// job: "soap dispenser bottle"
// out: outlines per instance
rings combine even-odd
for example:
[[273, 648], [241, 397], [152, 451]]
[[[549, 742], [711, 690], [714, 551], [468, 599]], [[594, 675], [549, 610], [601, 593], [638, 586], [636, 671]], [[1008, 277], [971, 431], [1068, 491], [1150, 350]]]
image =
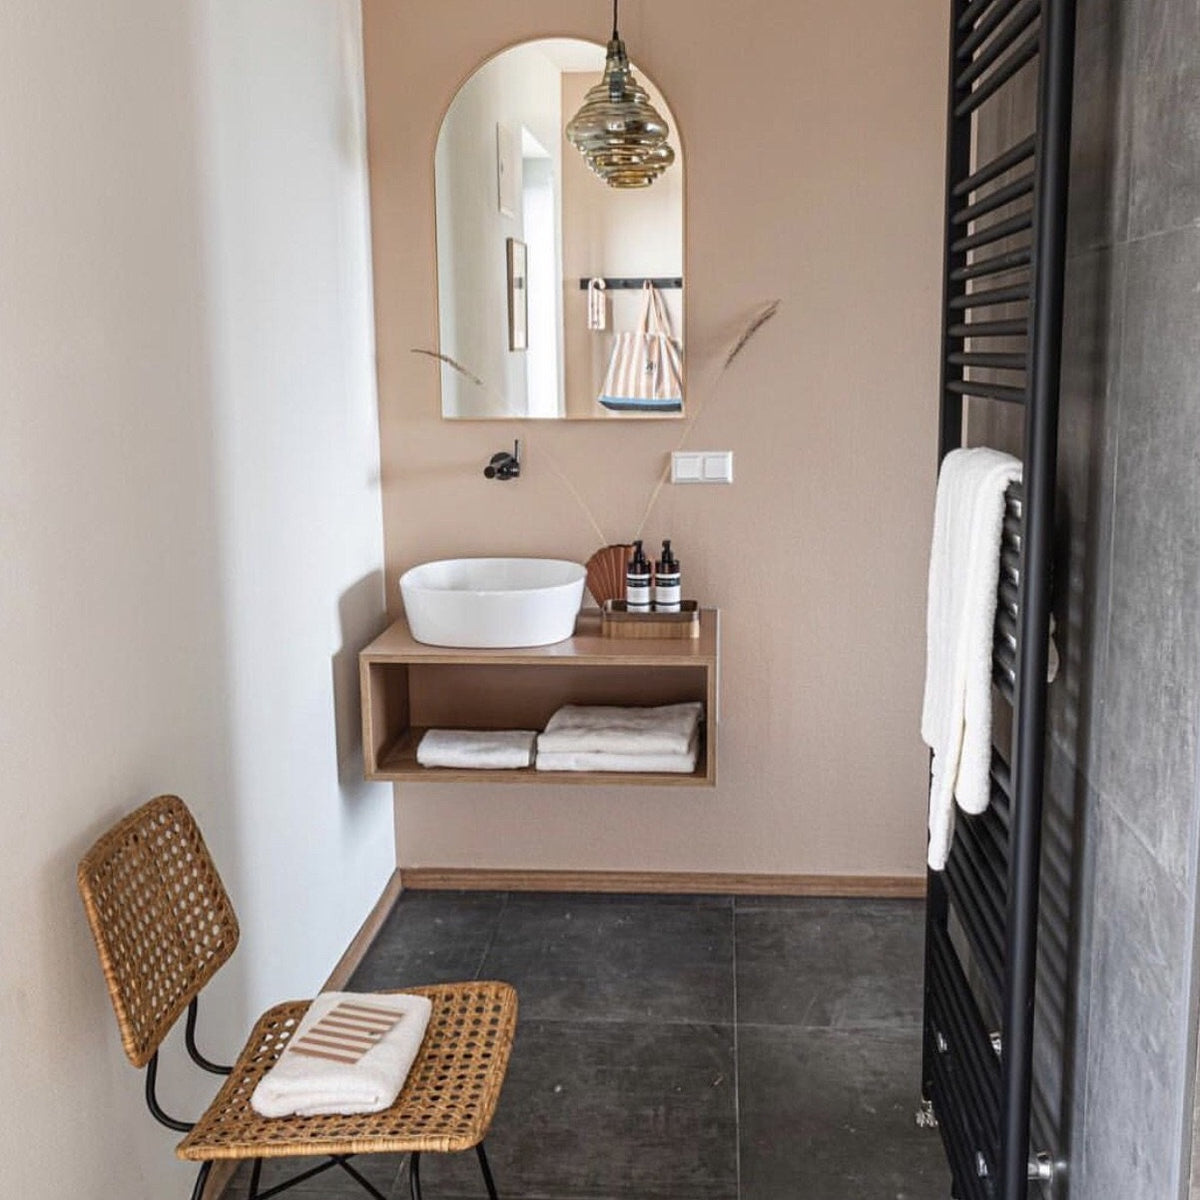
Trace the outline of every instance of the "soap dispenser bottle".
[[677, 613], [681, 611], [681, 575], [680, 564], [671, 551], [671, 543], [668, 539], [663, 541], [661, 558], [656, 565], [654, 587], [654, 611]]
[[651, 611], [651, 564], [644, 554], [642, 540], [637, 540], [633, 543], [634, 552], [627, 566], [626, 579], [626, 597], [627, 611], [634, 613], [647, 613]]

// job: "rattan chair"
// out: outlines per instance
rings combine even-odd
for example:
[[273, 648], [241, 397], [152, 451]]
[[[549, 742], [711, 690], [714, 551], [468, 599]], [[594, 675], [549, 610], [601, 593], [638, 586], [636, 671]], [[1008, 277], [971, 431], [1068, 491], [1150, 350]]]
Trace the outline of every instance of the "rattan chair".
[[[170, 1128], [187, 1133], [176, 1149], [180, 1158], [202, 1163], [192, 1196], [199, 1200], [215, 1160], [252, 1160], [249, 1200], [261, 1200], [335, 1166], [345, 1171], [378, 1200], [387, 1200], [348, 1160], [362, 1153], [409, 1153], [411, 1196], [420, 1200], [419, 1155], [425, 1151], [448, 1152], [475, 1149], [490, 1200], [498, 1198], [483, 1145], [503, 1084], [515, 1030], [517, 1001], [511, 985], [495, 982], [471, 982], [405, 989], [430, 998], [433, 1010], [422, 1047], [398, 1098], [389, 1109], [370, 1115], [262, 1119], [250, 1106], [250, 1096], [259, 1080], [281, 1054], [310, 1001], [277, 1004], [260, 1018], [233, 1068], [217, 1066], [198, 1052], [195, 1033], [199, 991], [234, 952], [240, 934], [233, 908], [193, 817], [179, 797], [161, 796], [140, 807], [101, 838], [78, 865], [78, 883], [118, 1021], [125, 1052], [135, 1067], [146, 1067], [146, 1100], [154, 1116]], [[155, 1082], [159, 1046], [186, 1009], [185, 1044], [192, 1059], [203, 1070], [229, 1076], [204, 1115], [194, 1124], [167, 1116], [156, 1099]], [[258, 1191], [263, 1159], [313, 1155], [327, 1159], [281, 1184]]]

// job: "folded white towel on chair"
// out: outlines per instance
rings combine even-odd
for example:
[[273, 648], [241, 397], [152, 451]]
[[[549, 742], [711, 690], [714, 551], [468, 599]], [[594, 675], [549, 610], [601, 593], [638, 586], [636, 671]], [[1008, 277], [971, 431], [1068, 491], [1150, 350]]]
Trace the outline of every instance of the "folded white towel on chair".
[[653, 707], [587, 706], [567, 705], [555, 712], [538, 739], [538, 756], [547, 753], [634, 755], [686, 755], [697, 732], [702, 710], [700, 701]]
[[[406, 994], [328, 992], [316, 996], [275, 1065], [264, 1075], [251, 1096], [251, 1105], [262, 1117], [307, 1116], [371, 1113], [383, 1110], [394, 1102], [420, 1049], [431, 1014], [431, 1003], [428, 997]], [[316, 1034], [313, 1028], [328, 1018]]]
[[695, 770], [698, 757], [699, 737], [697, 732], [684, 753], [669, 753], [629, 754], [600, 752], [544, 751], [539, 748], [536, 760], [536, 769], [542, 771], [669, 773], [691, 773]]
[[1022, 464], [1013, 456], [988, 448], [955, 449], [944, 458], [938, 482], [928, 588], [926, 672], [921, 735], [933, 752], [929, 808], [928, 865], [934, 869], [943, 869], [954, 837], [954, 800], [968, 813], [982, 813], [989, 804], [992, 725], [992, 652], [1006, 488], [1022, 478]]
[[529, 767], [532, 762], [536, 732], [524, 730], [481, 731], [446, 729], [431, 729], [424, 734], [417, 748], [417, 761], [421, 766], [463, 769], [517, 769]]

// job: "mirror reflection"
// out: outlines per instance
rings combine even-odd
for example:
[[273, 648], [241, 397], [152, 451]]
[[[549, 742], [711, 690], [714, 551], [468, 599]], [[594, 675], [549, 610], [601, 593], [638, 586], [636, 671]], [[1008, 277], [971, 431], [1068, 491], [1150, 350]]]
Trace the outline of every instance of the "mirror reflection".
[[604, 182], [566, 137], [565, 129], [605, 73], [605, 48], [576, 39], [543, 39], [506, 50], [482, 66], [458, 91], [438, 134], [435, 169], [442, 415], [447, 418], [643, 419], [682, 416], [684, 375], [683, 160], [675, 119], [655, 86], [635, 65], [633, 78], [670, 127], [674, 162], [646, 187], [614, 187]]

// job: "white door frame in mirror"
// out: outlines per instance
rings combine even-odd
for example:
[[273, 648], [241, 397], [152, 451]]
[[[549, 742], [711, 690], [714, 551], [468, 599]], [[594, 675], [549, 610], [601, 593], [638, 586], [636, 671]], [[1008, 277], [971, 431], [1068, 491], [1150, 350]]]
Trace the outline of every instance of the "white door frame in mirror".
[[[490, 57], [463, 83], [447, 106], [438, 134], [434, 161], [435, 225], [442, 416], [448, 419], [658, 419], [683, 416], [682, 401], [674, 412], [661, 405], [606, 407], [601, 398], [618, 333], [636, 331], [644, 302], [641, 287], [611, 286], [613, 280], [686, 280], [684, 142], [672, 109], [650, 79], [636, 67], [636, 77], [670, 125], [676, 161], [650, 188], [623, 191], [606, 186], [565, 138], [563, 129], [603, 70], [605, 47], [575, 38], [545, 38], [513, 45]], [[512, 297], [508, 256], [509, 239], [525, 243], [529, 268], [520, 284], [528, 320], [527, 348], [513, 350], [509, 325]], [[667, 286], [660, 290], [686, 387], [685, 288]], [[600, 329], [589, 312], [587, 280], [608, 278]]]

